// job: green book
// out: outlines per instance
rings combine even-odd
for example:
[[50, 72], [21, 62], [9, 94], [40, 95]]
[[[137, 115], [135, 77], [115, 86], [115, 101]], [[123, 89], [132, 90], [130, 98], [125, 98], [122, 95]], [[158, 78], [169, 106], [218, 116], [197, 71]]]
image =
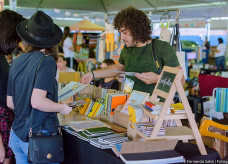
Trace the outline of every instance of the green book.
[[86, 132], [90, 134], [94, 134], [103, 133], [109, 133], [114, 132], [112, 130], [106, 127], [98, 127], [100, 128], [95, 128], [87, 129]]

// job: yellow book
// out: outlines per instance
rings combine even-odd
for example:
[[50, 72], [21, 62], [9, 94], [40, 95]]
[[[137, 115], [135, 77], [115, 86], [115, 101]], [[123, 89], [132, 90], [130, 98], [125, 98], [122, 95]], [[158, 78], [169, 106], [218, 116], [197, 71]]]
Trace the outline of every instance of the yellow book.
[[90, 104], [91, 99], [87, 98], [85, 100], [87, 103], [80, 109], [79, 113], [83, 115], [85, 114], [83, 113], [85, 113], [87, 109]]
[[135, 123], [136, 123], [136, 116], [135, 107], [131, 105], [128, 105], [129, 119], [130, 122]]
[[89, 113], [89, 111], [90, 113], [94, 104], [94, 101], [91, 99], [88, 106], [87, 107], [84, 113], [84, 115], [88, 115]]
[[100, 108], [101, 104], [100, 104], [97, 102], [95, 102], [90, 113], [87, 115], [90, 117], [94, 117], [95, 112]]
[[178, 103], [174, 104], [169, 105], [175, 109], [173, 110], [184, 110], [184, 105], [181, 103]]
[[100, 106], [99, 104], [99, 107], [94, 114], [94, 116], [92, 117], [94, 117], [100, 114], [101, 112], [104, 108], [104, 104], [103, 104], [99, 102]]

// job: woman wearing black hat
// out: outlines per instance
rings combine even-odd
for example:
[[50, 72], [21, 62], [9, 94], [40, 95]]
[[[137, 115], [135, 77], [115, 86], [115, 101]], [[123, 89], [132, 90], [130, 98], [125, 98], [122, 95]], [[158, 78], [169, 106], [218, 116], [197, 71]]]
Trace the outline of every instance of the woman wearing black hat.
[[13, 11], [8, 10], [4, 10], [0, 12], [0, 30], [1, 28], [0, 37], [0, 162], [1, 164], [4, 160], [4, 164], [8, 164], [10, 163], [10, 159], [13, 155], [13, 151], [9, 148], [8, 144], [11, 126], [14, 118], [14, 115], [12, 110], [7, 108], [6, 102], [8, 74], [9, 70], [9, 65], [5, 57], [6, 55], [10, 55], [17, 46], [17, 43], [19, 43], [21, 39], [20, 38], [17, 34], [16, 31], [16, 27], [18, 23], [24, 20], [24, 18], [19, 14]]
[[55, 79], [56, 69], [57, 67], [54, 58], [54, 54], [53, 47], [58, 44], [62, 37], [62, 31], [58, 26], [54, 24], [52, 19], [42, 11], [37, 11], [31, 18], [20, 23], [16, 29], [19, 36], [27, 43], [26, 52], [13, 61], [10, 70], [7, 93], [7, 106], [14, 109], [15, 119], [12, 126], [12, 130], [10, 136], [10, 146], [15, 153], [16, 163], [23, 164], [28, 163], [27, 159], [28, 151], [28, 137], [32, 118], [32, 134], [45, 133], [52, 134], [57, 132], [56, 124], [57, 119], [56, 112], [59, 112], [63, 114], [67, 114], [73, 109], [64, 104], [57, 104], [57, 84]]

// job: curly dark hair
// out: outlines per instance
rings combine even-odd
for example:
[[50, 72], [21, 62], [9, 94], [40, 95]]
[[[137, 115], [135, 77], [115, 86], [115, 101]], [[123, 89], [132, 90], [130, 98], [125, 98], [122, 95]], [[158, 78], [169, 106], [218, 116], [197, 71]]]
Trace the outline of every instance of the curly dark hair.
[[120, 30], [120, 28], [124, 27], [129, 30], [132, 36], [134, 42], [138, 43], [139, 42], [145, 43], [146, 42], [151, 39], [151, 34], [152, 32], [150, 24], [151, 22], [147, 16], [143, 11], [136, 9], [132, 7], [129, 7], [122, 10], [118, 13], [114, 19], [114, 28], [118, 30]]

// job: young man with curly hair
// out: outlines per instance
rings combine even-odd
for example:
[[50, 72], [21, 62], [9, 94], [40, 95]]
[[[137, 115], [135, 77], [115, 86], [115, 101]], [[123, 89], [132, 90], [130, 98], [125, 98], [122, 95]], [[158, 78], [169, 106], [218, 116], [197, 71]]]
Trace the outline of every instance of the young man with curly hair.
[[[152, 32], [149, 19], [143, 11], [136, 9], [132, 7], [127, 8], [122, 10], [118, 13], [114, 19], [114, 27], [118, 30], [125, 45], [121, 53], [118, 63], [105, 68], [100, 70], [93, 71], [86, 74], [82, 77], [81, 81], [85, 83], [90, 83], [93, 78], [100, 78], [113, 77], [119, 74], [115, 72], [111, 72], [111, 70], [131, 72], [139, 72], [133, 77], [127, 77], [134, 81], [134, 85], [133, 89], [145, 92], [152, 93], [154, 89], [156, 83], [158, 79], [159, 72], [158, 68], [155, 64], [153, 56], [151, 34]], [[155, 50], [161, 70], [165, 66], [178, 67], [180, 68], [179, 64], [174, 48], [170, 46], [167, 42], [162, 41], [155, 39]]]

